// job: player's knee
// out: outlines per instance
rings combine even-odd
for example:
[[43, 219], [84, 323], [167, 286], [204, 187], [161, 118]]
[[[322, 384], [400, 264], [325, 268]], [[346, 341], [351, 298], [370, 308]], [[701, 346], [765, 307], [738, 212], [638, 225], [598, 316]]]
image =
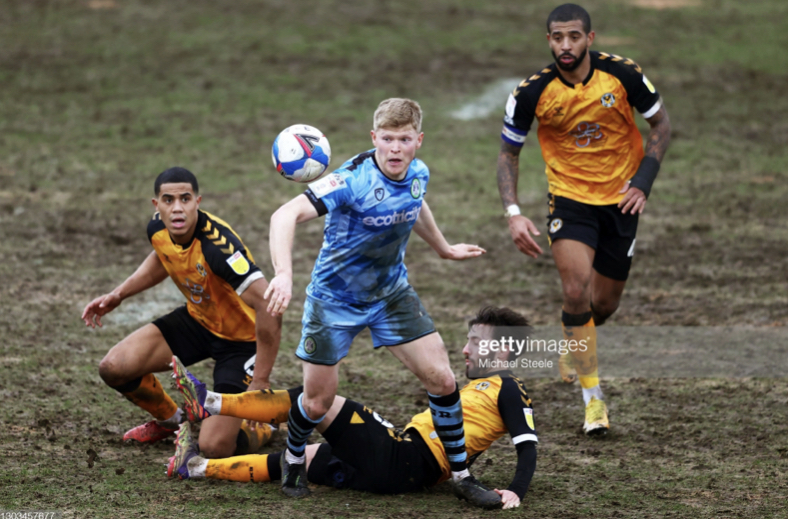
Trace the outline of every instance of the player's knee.
[[204, 456], [211, 459], [232, 457], [235, 454], [237, 435], [232, 435], [232, 437], [225, 437], [221, 435], [213, 435], [207, 438], [200, 438], [199, 443], [200, 449]]
[[117, 386], [127, 381], [123, 378], [123, 374], [117, 362], [108, 354], [108, 355], [103, 358], [99, 365], [99, 375], [106, 384], [110, 386]]
[[577, 283], [566, 283], [563, 288], [564, 301], [565, 311], [566, 307], [573, 308], [586, 306], [586, 312], [589, 298], [587, 284]]
[[305, 395], [302, 402], [305, 411], [310, 419], [316, 420], [323, 416], [325, 416], [328, 412], [334, 400], [334, 395], [320, 395], [310, 398]]
[[451, 371], [445, 371], [438, 374], [429, 381], [426, 388], [429, 393], [442, 396], [451, 394], [457, 387], [454, 375]]
[[614, 302], [594, 302], [592, 305], [592, 311], [595, 325], [602, 325], [618, 308], [618, 301]]

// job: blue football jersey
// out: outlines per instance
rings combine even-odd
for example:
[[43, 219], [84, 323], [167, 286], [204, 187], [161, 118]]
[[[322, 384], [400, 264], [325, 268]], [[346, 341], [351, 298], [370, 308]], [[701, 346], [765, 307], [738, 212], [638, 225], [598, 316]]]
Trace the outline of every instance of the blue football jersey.
[[419, 158], [413, 160], [404, 179], [397, 181], [391, 180], [382, 173], [375, 162], [374, 149], [351, 158], [334, 172], [311, 184], [305, 193], [321, 215], [325, 214], [324, 241], [312, 273], [312, 280], [307, 290], [309, 294], [326, 296], [353, 304], [378, 301], [408, 286], [407, 270], [404, 264], [405, 250], [414, 224], [419, 215], [429, 177], [429, 169]]

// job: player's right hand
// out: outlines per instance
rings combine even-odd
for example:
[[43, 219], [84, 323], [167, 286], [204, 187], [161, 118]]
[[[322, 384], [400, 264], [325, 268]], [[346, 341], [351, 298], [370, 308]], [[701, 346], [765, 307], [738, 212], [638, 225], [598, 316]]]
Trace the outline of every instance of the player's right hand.
[[507, 490], [500, 490], [496, 488], [493, 490], [501, 496], [502, 505], [502, 509], [509, 509], [519, 507], [520, 503], [520, 499], [514, 492]]
[[269, 301], [267, 309], [268, 313], [275, 317], [282, 315], [288, 306], [292, 296], [292, 277], [285, 275], [277, 275], [271, 281], [264, 295], [264, 299]]
[[86, 326], [95, 328], [97, 324], [100, 328], [102, 326], [101, 319], [102, 316], [110, 312], [120, 305], [122, 299], [117, 295], [113, 293], [109, 293], [95, 299], [88, 304], [83, 311], [81, 319], [85, 322]]
[[538, 236], [541, 234], [531, 220], [521, 215], [509, 217], [508, 222], [510, 233], [515, 244], [521, 252], [531, 257], [536, 258], [543, 252], [531, 235]]

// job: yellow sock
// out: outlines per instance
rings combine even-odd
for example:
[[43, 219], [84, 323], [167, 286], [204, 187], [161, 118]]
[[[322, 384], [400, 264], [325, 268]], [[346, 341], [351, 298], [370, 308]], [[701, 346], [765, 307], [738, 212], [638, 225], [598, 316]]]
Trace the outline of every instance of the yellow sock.
[[205, 477], [209, 478], [242, 482], [266, 482], [271, 481], [268, 468], [268, 455], [249, 454], [251, 455], [237, 456], [228, 458], [216, 459], [210, 459], [205, 470]]
[[164, 391], [157, 378], [152, 374], [148, 374], [143, 376], [139, 385], [137, 388], [129, 392], [122, 393], [127, 399], [136, 405], [147, 411], [158, 420], [166, 420], [174, 415], [178, 408], [174, 401]]
[[574, 351], [570, 352], [582, 388], [588, 389], [599, 385], [599, 381], [597, 357], [596, 330], [591, 311], [583, 314], [568, 314], [564, 312], [562, 316], [562, 327], [565, 340], [575, 342], [569, 343], [570, 349], [574, 343]]
[[289, 411], [292, 405], [291, 396], [288, 390], [260, 390], [234, 394], [222, 394], [221, 409], [220, 415], [238, 417], [265, 423], [276, 424], [287, 423]]
[[246, 434], [248, 441], [248, 453], [256, 453], [263, 446], [270, 442], [273, 435], [273, 428], [268, 424], [257, 424], [254, 430], [251, 429], [248, 420], [243, 420], [241, 427], [241, 431]]

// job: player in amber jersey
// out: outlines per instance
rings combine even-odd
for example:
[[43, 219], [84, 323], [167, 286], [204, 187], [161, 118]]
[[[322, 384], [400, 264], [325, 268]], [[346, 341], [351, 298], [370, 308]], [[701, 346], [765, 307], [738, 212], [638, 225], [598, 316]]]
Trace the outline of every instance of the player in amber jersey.
[[[430, 409], [414, 416], [402, 431], [366, 406], [337, 395], [326, 417], [317, 427], [328, 443], [307, 445], [307, 478], [312, 483], [384, 494], [395, 494], [417, 491], [450, 479], [452, 472], [444, 446], [436, 432]], [[468, 467], [498, 439], [508, 433], [516, 449], [518, 460], [515, 475], [505, 490], [496, 489], [484, 507], [517, 508], [526, 493], [536, 466], [536, 435], [531, 401], [522, 382], [510, 372], [497, 370], [504, 360], [511, 364], [513, 352], [484, 350], [485, 341], [500, 340], [506, 333], [514, 339], [524, 339], [529, 331], [528, 322], [523, 316], [507, 308], [488, 307], [481, 310], [469, 324], [468, 341], [462, 350], [466, 360], [466, 374], [472, 380], [460, 390], [464, 419], [467, 460]], [[189, 418], [214, 415], [234, 416], [275, 424], [286, 420], [291, 403], [302, 391], [301, 387], [283, 391], [262, 391], [231, 395], [223, 395], [209, 391], [174, 359], [173, 367], [177, 385], [184, 394]], [[282, 454], [238, 456], [226, 459], [211, 459], [199, 455], [192, 441], [190, 424], [183, 424], [176, 445], [176, 454], [170, 460], [167, 475], [183, 479], [204, 477], [240, 481], [266, 482], [281, 479], [280, 463]]]
[[[546, 166], [549, 188], [548, 240], [562, 281], [563, 293], [562, 325], [566, 339], [586, 340], [589, 347], [561, 356], [558, 369], [565, 381], [572, 382], [579, 377], [586, 406], [584, 429], [588, 435], [605, 434], [609, 428], [607, 412], [598, 378], [595, 326], [603, 323], [617, 308], [627, 280], [634, 252], [638, 217], [642, 212], [669, 142], [671, 125], [659, 94], [634, 61], [608, 53], [589, 51], [595, 36], [588, 13], [579, 5], [563, 4], [550, 13], [547, 22], [547, 37], [555, 62], [522, 81], [508, 98], [497, 169], [499, 189], [513, 240], [520, 251], [533, 258], [543, 252], [532, 236], [540, 234], [533, 222], [520, 214], [517, 197], [520, 152], [534, 119], [539, 123], [537, 135]], [[642, 138], [634, 119], [635, 109], [649, 122], [650, 130], [644, 153]]]
[[[175, 167], [162, 172], [155, 181], [153, 204], [157, 211], [148, 225], [148, 237], [154, 249], [136, 271], [113, 291], [90, 302], [83, 311], [82, 318], [88, 327], [102, 326], [101, 317], [115, 309], [123, 300], [158, 284], [169, 276], [186, 298], [186, 305], [140, 328], [112, 348], [99, 364], [99, 374], [107, 384], [153, 416], [155, 420], [129, 430], [124, 436], [126, 441], [153, 442], [175, 434], [182, 419], [182, 412], [164, 391], [153, 373], [168, 370], [172, 355], [176, 354], [188, 365], [209, 358], [215, 359], [214, 386], [217, 391], [236, 393], [251, 389], [269, 388], [269, 376], [279, 347], [281, 320], [266, 313], [268, 301], [263, 297], [268, 284], [239, 236], [222, 220], [199, 209], [200, 199], [196, 177], [186, 169]], [[218, 417], [207, 420], [200, 434], [200, 445], [203, 451], [219, 456], [256, 451], [271, 435], [271, 427], [257, 427], [233, 417]]]

